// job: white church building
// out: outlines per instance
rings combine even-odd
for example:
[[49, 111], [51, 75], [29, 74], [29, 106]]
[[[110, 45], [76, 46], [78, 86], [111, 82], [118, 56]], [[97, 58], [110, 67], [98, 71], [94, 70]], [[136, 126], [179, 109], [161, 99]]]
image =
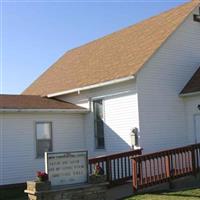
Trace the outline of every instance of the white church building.
[[130, 134], [133, 129], [137, 130], [138, 140], [137, 148], [143, 148], [143, 152], [152, 152], [194, 143], [200, 143], [200, 4], [197, 0], [182, 5], [124, 29], [67, 52], [54, 64], [26, 89], [21, 95], [0, 95], [0, 174], [0, 185], [21, 183], [34, 177], [36, 171], [44, 169], [44, 160], [43, 155], [45, 151], [63, 151], [88, 150], [89, 157], [92, 157], [130, 150], [134, 145]]

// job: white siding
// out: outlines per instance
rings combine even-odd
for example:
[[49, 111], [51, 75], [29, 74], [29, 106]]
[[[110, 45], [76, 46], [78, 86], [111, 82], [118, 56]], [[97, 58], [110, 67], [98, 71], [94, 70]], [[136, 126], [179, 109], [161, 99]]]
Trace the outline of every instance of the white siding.
[[[140, 134], [141, 138], [140, 139], [141, 144], [145, 152], [155, 151], [172, 147], [188, 144], [188, 139], [186, 125], [186, 119], [183, 99], [179, 97], [179, 93], [200, 65], [200, 24], [196, 22], [193, 22], [193, 16], [191, 15], [176, 31], [167, 41], [145, 65], [138, 74], [137, 79], [137, 85], [139, 104]], [[195, 13], [199, 13], [197, 9]]]
[[0, 168], [1, 174], [0, 185], [5, 184], [10, 184], [24, 182], [35, 178], [35, 173], [40, 170], [44, 170], [44, 159], [36, 159], [35, 142], [35, 121], [51, 121], [53, 126], [52, 130], [53, 142], [53, 151], [71, 151], [76, 150], [85, 149], [85, 142], [83, 132], [83, 116], [79, 114], [47, 114], [49, 115], [41, 114], [17, 114], [0, 114], [1, 130], [1, 145], [0, 160], [3, 162], [0, 164], [1, 170]]
[[138, 114], [137, 99], [137, 95], [135, 94], [136, 95], [122, 96], [122, 97], [106, 99], [105, 102], [105, 122], [106, 144], [106, 148], [108, 152], [117, 152], [129, 150], [131, 145], [130, 140], [130, 130], [134, 127], [138, 127], [138, 119], [137, 112]]
[[200, 95], [196, 95], [198, 96], [185, 97], [183, 98], [185, 102], [185, 107], [187, 120], [187, 124], [188, 138], [189, 143], [195, 143], [195, 126], [194, 119], [195, 115], [200, 115], [200, 111], [197, 107], [199, 104], [200, 106]]
[[125, 151], [130, 150], [130, 130], [134, 127], [138, 127], [138, 104], [135, 81], [131, 80], [126, 82], [96, 89], [94, 89], [82, 92], [78, 95], [77, 93], [72, 95], [66, 95], [59, 97], [63, 100], [68, 101], [87, 108], [90, 109], [91, 105], [91, 100], [98, 98], [103, 98], [104, 102], [104, 123], [105, 145], [105, 150], [95, 150], [94, 139], [94, 120], [92, 110], [92, 108], [90, 113], [85, 115], [85, 132], [87, 144], [87, 147], [89, 151], [89, 155], [92, 156], [107, 154], [115, 152]]

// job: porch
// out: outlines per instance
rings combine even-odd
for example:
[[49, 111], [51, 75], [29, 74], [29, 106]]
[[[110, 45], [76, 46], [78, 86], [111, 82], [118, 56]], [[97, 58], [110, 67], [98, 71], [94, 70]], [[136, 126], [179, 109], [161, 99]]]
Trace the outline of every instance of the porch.
[[167, 150], [153, 153], [147, 154], [142, 155], [142, 149], [105, 156], [89, 159], [89, 170], [92, 174], [93, 165], [97, 163], [104, 169], [107, 176], [107, 180], [109, 183], [110, 188], [107, 193], [108, 199], [117, 199], [134, 194], [143, 192], [163, 190], [168, 190], [172, 188], [189, 187], [200, 186], [200, 143], [197, 144], [189, 145], [182, 147]]

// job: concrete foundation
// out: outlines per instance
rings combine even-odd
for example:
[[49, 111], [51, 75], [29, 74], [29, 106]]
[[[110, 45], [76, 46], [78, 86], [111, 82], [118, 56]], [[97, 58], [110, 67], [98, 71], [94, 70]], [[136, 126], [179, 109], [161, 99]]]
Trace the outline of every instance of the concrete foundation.
[[[33, 181], [31, 182], [27, 182], [27, 190], [24, 191], [28, 194], [28, 200], [113, 200], [122, 199], [126, 197], [134, 195], [132, 186], [132, 182], [122, 185], [111, 188], [108, 189], [108, 183], [88, 184], [72, 186], [67, 186], [51, 187], [50, 189], [49, 185], [38, 184]], [[166, 191], [177, 190], [194, 187], [200, 187], [200, 173], [195, 176], [188, 176], [176, 179], [166, 183], [156, 185], [143, 189], [137, 191], [137, 194], [146, 193]]]
[[49, 185], [45, 186], [45, 183], [41, 184], [40, 182], [31, 181], [27, 181], [27, 190], [24, 192], [28, 194], [28, 199], [31, 200], [106, 200], [106, 197], [107, 183], [89, 184], [85, 184], [73, 186], [65, 186], [49, 187]]

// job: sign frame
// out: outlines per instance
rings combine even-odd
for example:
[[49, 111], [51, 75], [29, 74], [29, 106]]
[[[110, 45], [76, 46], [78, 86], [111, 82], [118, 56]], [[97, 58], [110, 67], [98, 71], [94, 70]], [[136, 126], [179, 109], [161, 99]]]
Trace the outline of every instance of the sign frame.
[[[77, 185], [84, 184], [88, 183], [89, 179], [88, 164], [88, 151], [86, 150], [80, 150], [78, 151], [69, 151], [53, 152], [45, 152], [45, 173], [49, 174], [48, 163], [48, 155], [51, 154], [49, 155], [58, 154], [69, 154], [73, 153], [71, 154], [76, 153], [85, 153], [86, 157], [85, 155], [86, 169], [87, 174], [86, 181], [84, 182], [77, 183], [67, 184], [63, 184], [59, 186], [66, 185], [70, 185], [68, 186]], [[60, 185], [55, 185], [58, 186]], [[51, 181], [50, 179], [49, 181]]]

